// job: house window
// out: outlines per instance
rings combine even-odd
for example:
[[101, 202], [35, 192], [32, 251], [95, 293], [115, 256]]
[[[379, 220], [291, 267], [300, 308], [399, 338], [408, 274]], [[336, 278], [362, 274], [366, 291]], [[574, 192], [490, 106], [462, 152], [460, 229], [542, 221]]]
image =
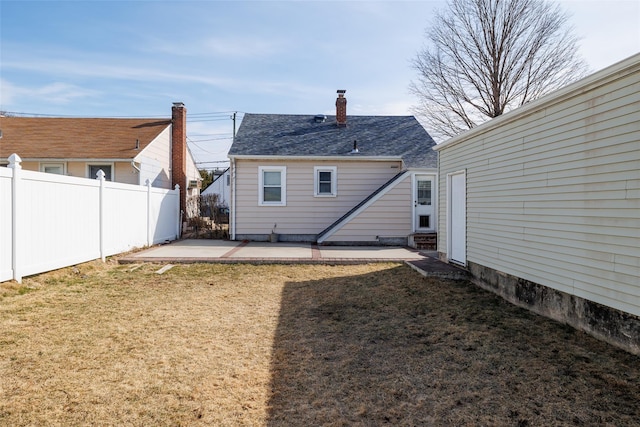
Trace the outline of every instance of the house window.
[[41, 163], [40, 166], [40, 170], [41, 172], [57, 174], [63, 175], [64, 173], [64, 163]]
[[337, 197], [337, 167], [333, 166], [327, 167], [314, 167], [314, 197]]
[[91, 179], [97, 179], [97, 171], [102, 170], [105, 174], [105, 180], [112, 181], [112, 164], [88, 164], [88, 177]]
[[271, 167], [259, 167], [259, 175], [258, 179], [259, 183], [259, 205], [266, 206], [286, 206], [286, 167], [273, 166]]

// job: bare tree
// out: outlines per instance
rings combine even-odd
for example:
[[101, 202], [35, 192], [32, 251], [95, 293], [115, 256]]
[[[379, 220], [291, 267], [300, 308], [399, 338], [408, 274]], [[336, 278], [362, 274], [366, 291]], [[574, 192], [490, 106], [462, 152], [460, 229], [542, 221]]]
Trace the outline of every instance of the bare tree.
[[418, 75], [417, 81], [411, 82], [410, 89], [418, 98], [419, 102], [414, 111], [428, 127], [429, 131], [437, 138], [451, 137], [559, 88], [584, 76], [587, 70], [586, 64], [577, 54], [577, 39], [572, 33], [573, 29], [567, 25], [568, 17], [559, 7], [544, 0], [450, 0], [448, 8], [436, 15], [433, 27], [425, 33], [430, 44], [418, 53], [412, 64]]

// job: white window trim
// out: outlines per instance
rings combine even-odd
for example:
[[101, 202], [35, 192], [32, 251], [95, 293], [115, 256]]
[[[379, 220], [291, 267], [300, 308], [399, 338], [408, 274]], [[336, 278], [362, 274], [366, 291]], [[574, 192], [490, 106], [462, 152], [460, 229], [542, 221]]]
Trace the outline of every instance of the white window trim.
[[[337, 166], [314, 166], [314, 197], [337, 197]], [[331, 194], [323, 193], [319, 193], [319, 172], [331, 172], [332, 176], [331, 187]]]
[[[286, 206], [286, 166], [258, 166], [258, 206]], [[281, 201], [277, 202], [264, 201], [264, 191], [263, 182], [264, 172], [280, 172], [281, 176]]]
[[60, 167], [62, 168], [62, 175], [66, 175], [67, 171], [66, 170], [66, 163], [64, 162], [42, 162], [39, 164], [39, 168], [40, 172], [45, 172], [45, 168], [49, 166]]
[[115, 164], [112, 162], [90, 162], [86, 163], [86, 176], [90, 179], [95, 179], [98, 177], [94, 176], [90, 176], [90, 166], [110, 166], [111, 168], [111, 177], [110, 181], [115, 182]]

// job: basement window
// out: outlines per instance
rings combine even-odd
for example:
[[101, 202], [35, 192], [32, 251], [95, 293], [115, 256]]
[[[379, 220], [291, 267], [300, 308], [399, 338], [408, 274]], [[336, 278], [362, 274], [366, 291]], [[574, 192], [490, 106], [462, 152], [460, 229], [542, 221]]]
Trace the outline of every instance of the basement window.
[[41, 163], [40, 166], [40, 170], [41, 172], [57, 174], [62, 175], [64, 175], [65, 171], [65, 167], [64, 163]]
[[317, 166], [314, 169], [314, 197], [337, 197], [337, 167], [333, 166], [325, 166], [321, 167]]

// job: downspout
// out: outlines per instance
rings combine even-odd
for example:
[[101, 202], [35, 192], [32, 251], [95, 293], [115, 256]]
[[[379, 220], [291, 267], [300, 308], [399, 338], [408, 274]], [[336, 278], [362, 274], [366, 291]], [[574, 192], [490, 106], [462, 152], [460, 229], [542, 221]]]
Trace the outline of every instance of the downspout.
[[230, 167], [232, 189], [231, 196], [231, 211], [230, 209], [231, 217], [231, 223], [230, 238], [232, 241], [235, 240], [236, 232], [236, 179], [235, 162], [235, 158], [232, 157]]

